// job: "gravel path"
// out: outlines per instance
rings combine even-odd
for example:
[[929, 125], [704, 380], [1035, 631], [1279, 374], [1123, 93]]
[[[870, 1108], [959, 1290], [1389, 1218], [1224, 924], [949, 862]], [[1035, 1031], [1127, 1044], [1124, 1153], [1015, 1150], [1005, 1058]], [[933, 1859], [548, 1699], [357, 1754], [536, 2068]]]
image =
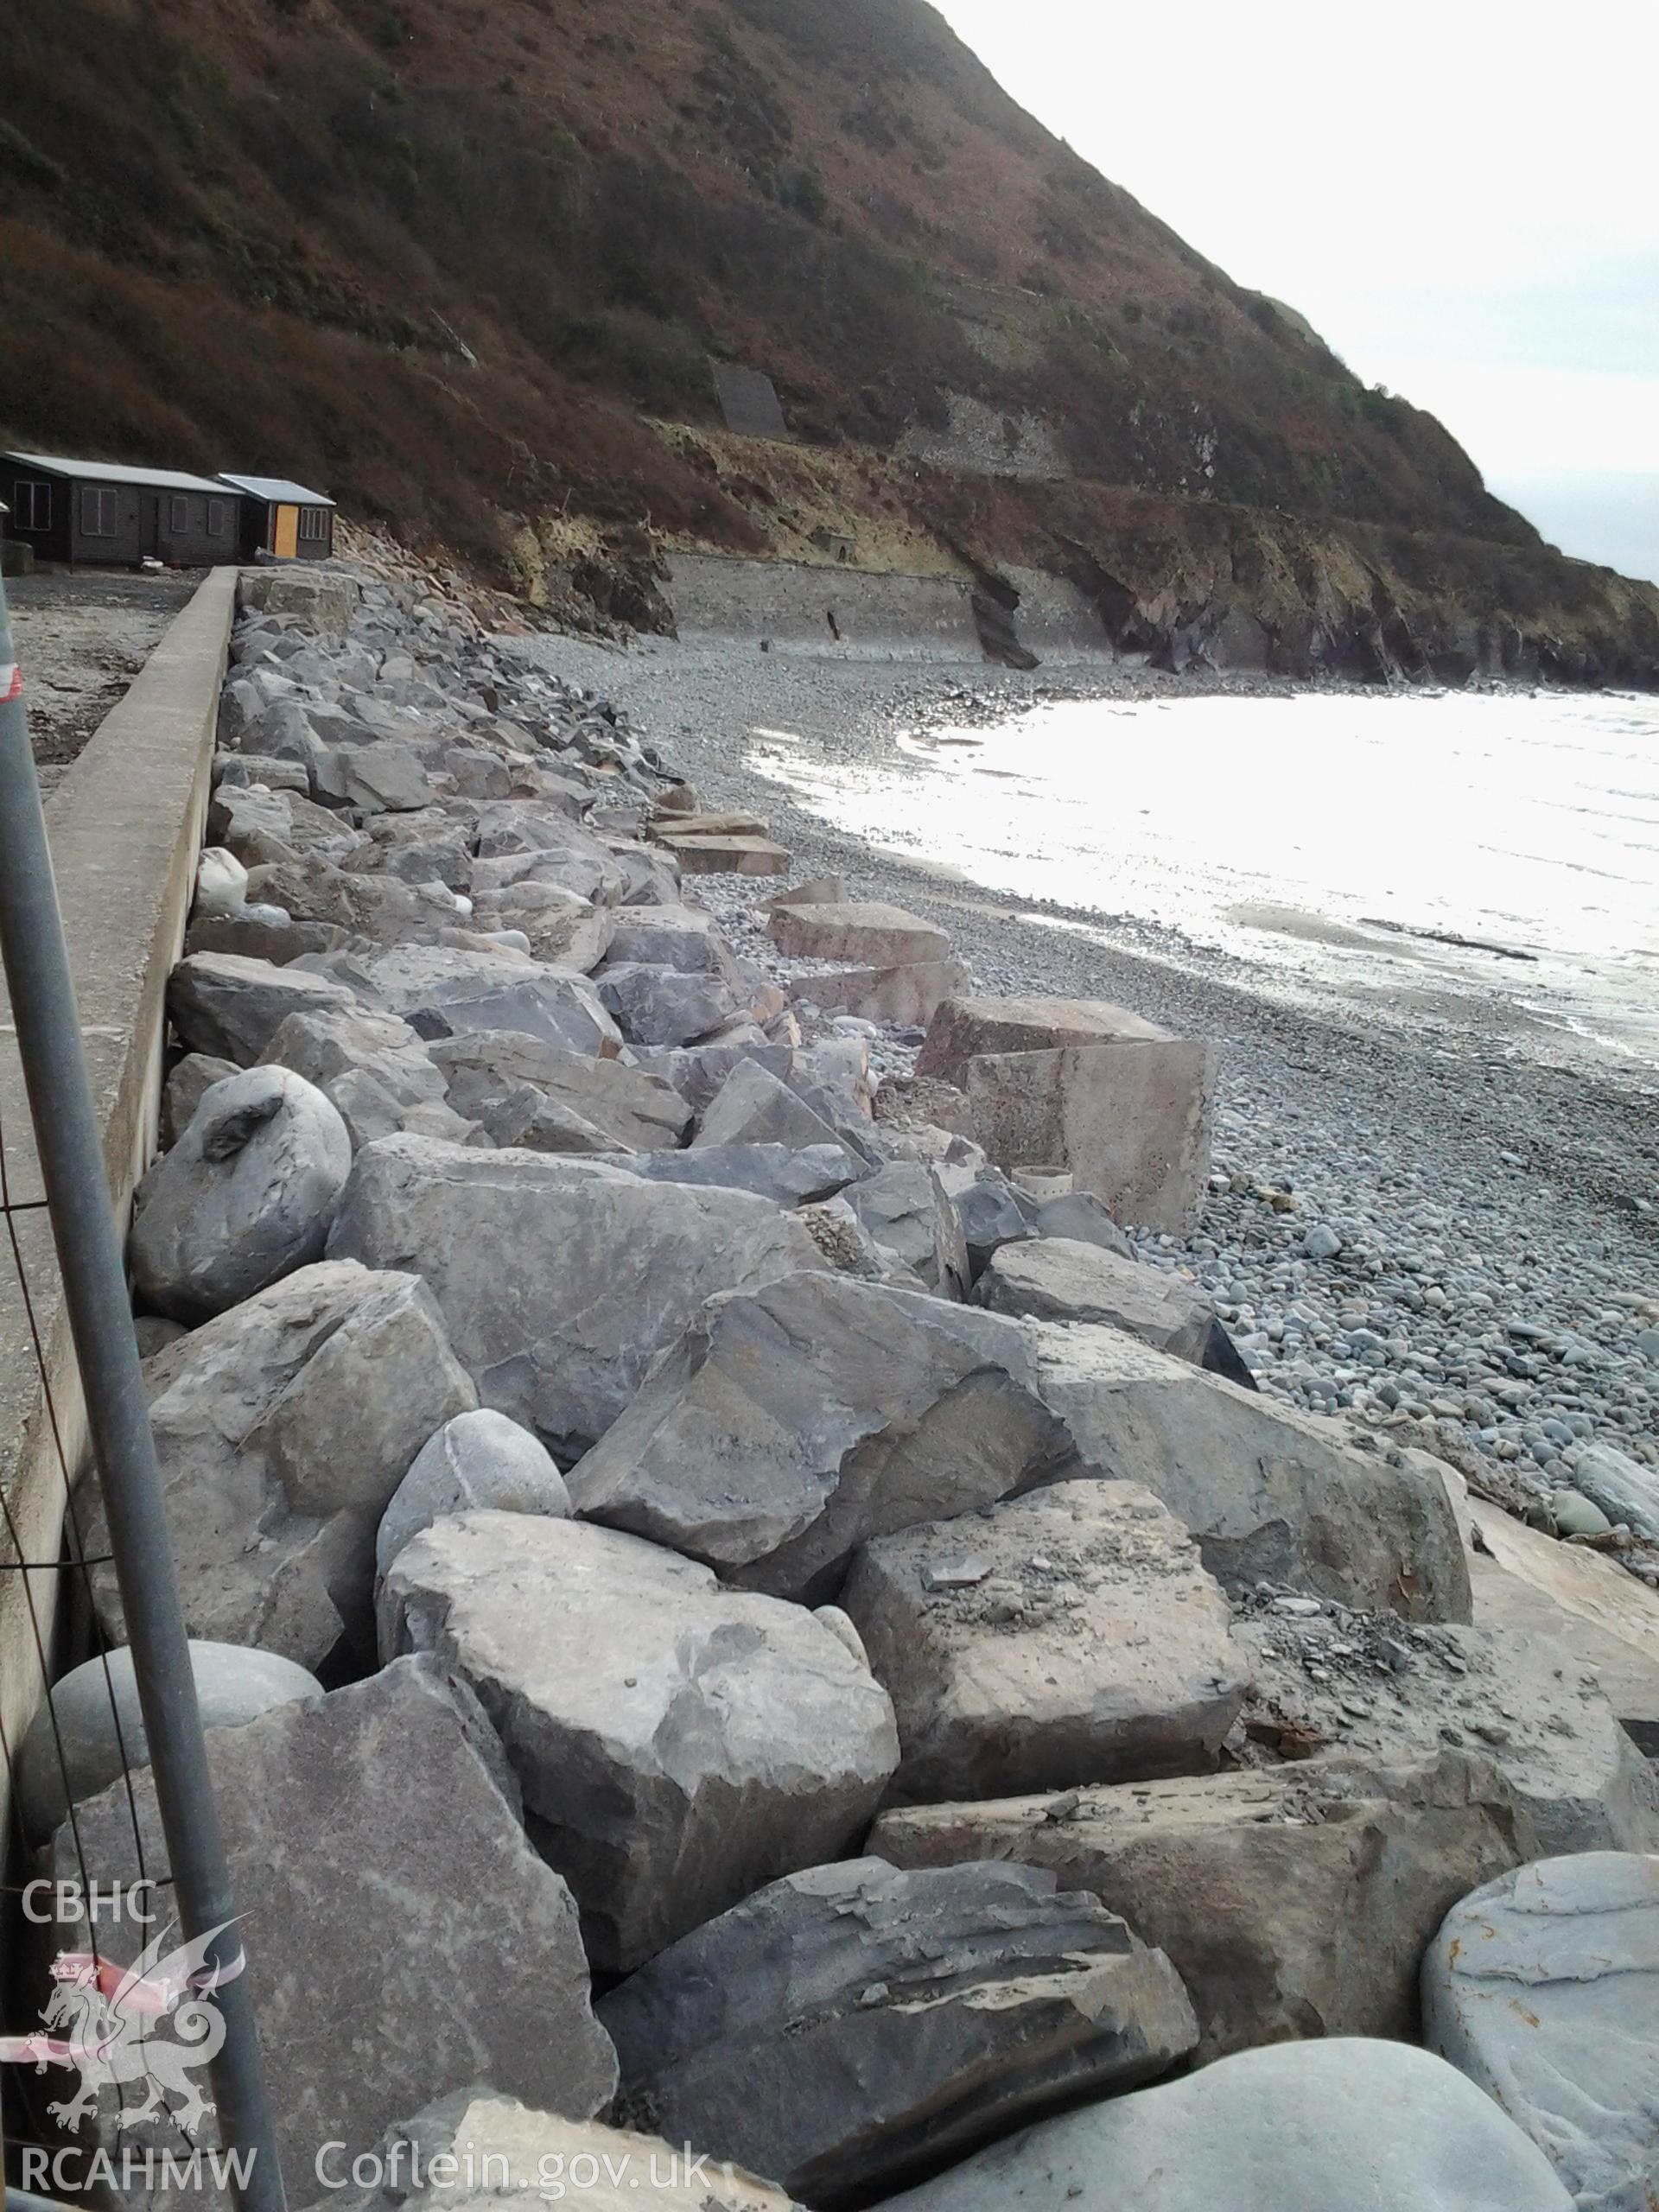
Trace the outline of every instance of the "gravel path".
[[200, 582], [199, 575], [79, 573], [8, 578], [6, 591], [16, 660], [23, 671], [29, 728], [41, 789], [50, 791], [143, 666], [148, 655]]
[[[527, 648], [560, 673], [614, 700], [710, 805], [753, 808], [793, 854], [795, 877], [837, 873], [857, 895], [893, 900], [941, 925], [986, 988], [1115, 999], [1178, 1030], [1217, 1037], [1224, 1047], [1214, 1179], [1201, 1235], [1186, 1243], [1142, 1238], [1143, 1256], [1194, 1273], [1210, 1287], [1265, 1388], [1297, 1403], [1417, 1433], [1513, 1510], [1595, 1522], [1570, 1484], [1592, 1440], [1659, 1467], [1659, 1087], [1650, 1071], [1566, 1070], [1528, 1057], [1527, 1039], [1462, 1002], [1444, 1022], [1391, 1024], [1376, 1013], [1312, 1008], [1269, 995], [1267, 973], [1146, 923], [1058, 910], [1040, 919], [1020, 902], [838, 833], [744, 762], [755, 729], [782, 728], [804, 738], [810, 758], [855, 763], [899, 728], [1011, 714], [1042, 694], [1144, 696], [1175, 680], [1107, 668], [1065, 676], [810, 659], [702, 645], [624, 652], [543, 638]], [[750, 917], [766, 883], [699, 878], [694, 893], [717, 905], [747, 948], [774, 955]], [[878, 1041], [878, 1064], [902, 1069], [909, 1055], [893, 1038]], [[1658, 1554], [1637, 1553], [1630, 1563], [1659, 1583]]]

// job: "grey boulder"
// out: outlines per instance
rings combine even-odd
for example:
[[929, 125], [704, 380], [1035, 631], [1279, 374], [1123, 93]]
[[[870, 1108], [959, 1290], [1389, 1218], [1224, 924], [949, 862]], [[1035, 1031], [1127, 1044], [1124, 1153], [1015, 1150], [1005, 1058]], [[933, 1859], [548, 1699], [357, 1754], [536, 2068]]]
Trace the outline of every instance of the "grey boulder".
[[538, 1847], [576, 1894], [591, 1957], [605, 1971], [626, 1970], [777, 1874], [834, 1855], [863, 1829], [898, 1759], [891, 1705], [842, 1633], [796, 1606], [721, 1589], [708, 1570], [632, 1537], [582, 1523], [478, 1511], [437, 1522], [403, 1548], [391, 1565], [379, 1599], [383, 1651], [429, 1650], [472, 1687], [493, 1719], [521, 1785]]
[[1610, 1445], [1596, 1443], [1582, 1452], [1573, 1465], [1573, 1485], [1603, 1511], [1612, 1523], [1626, 1522], [1636, 1535], [1659, 1542], [1659, 1475]]
[[1243, 2052], [1178, 2081], [1089, 2106], [1003, 2139], [937, 2178], [885, 2202], [893, 2212], [1573, 2212], [1572, 2202], [1533, 2143], [1451, 2066], [1402, 2044], [1353, 2038], [1293, 2044]]
[[480, 1408], [455, 1416], [431, 1436], [394, 1494], [381, 1521], [376, 1540], [376, 1572], [383, 1576], [404, 1545], [437, 1519], [477, 1508], [565, 1518], [572, 1511], [569, 1493], [556, 1465], [535, 1436], [496, 1411]]
[[379, 1137], [413, 1128], [416, 1133], [464, 1141], [471, 1127], [448, 1104], [444, 1077], [414, 1031], [395, 1014], [358, 1007], [351, 1010], [296, 1014], [286, 1019], [266, 1047], [261, 1061], [289, 1068], [317, 1085], [341, 1115], [355, 1149]]
[[650, 1374], [620, 1418], [569, 1478], [577, 1510], [708, 1560], [732, 1579], [795, 1599], [832, 1597], [853, 1553], [862, 1541], [925, 1520], [967, 1511], [1080, 1467], [1071, 1436], [1020, 1376], [1024, 1351], [1015, 1325], [1005, 1323], [1004, 1354], [963, 1344], [938, 1319], [960, 1309], [823, 1270], [712, 1299]]
[[257, 1060], [283, 1020], [292, 1013], [351, 1008], [353, 994], [340, 982], [302, 969], [233, 954], [201, 953], [190, 955], [175, 968], [168, 987], [167, 1008], [185, 1050], [226, 1058], [245, 1068]]
[[151, 1168], [137, 1186], [127, 1254], [134, 1286], [147, 1304], [170, 1318], [194, 1324], [221, 1313], [321, 1255], [338, 1199], [350, 1171], [353, 1143], [339, 1112], [321, 1090], [285, 1068], [257, 1067], [238, 1072], [207, 1090], [176, 1145]]
[[[538, 1039], [510, 1031], [439, 1039], [431, 1048], [432, 1058], [444, 1074], [450, 1105], [470, 1119], [483, 1120], [528, 1088], [545, 1101], [544, 1117], [600, 1134], [602, 1149], [642, 1152], [680, 1145], [691, 1128], [692, 1110], [664, 1077], [622, 1063], [551, 1046]], [[581, 1149], [538, 1142], [536, 1149]], [[526, 1122], [537, 1118], [533, 1104], [525, 1108]]]
[[962, 1222], [938, 1170], [918, 1162], [894, 1161], [858, 1182], [847, 1193], [849, 1204], [874, 1239], [916, 1274], [925, 1288], [938, 1297], [957, 1300], [965, 1297], [969, 1283], [969, 1261]]
[[966, 1518], [929, 1522], [868, 1542], [857, 1555], [839, 1602], [861, 1636], [874, 1672], [893, 1696], [903, 1755], [894, 1792], [906, 1799], [971, 1799], [1094, 1783], [1133, 1782], [1211, 1769], [1243, 1699], [1249, 1661], [1231, 1637], [1230, 1607], [1185, 1531], [1149, 1493], [1134, 1484], [1086, 1479], [1055, 1484]]
[[564, 1465], [600, 1438], [633, 1397], [657, 1354], [677, 1338], [710, 1294], [823, 1263], [807, 1233], [769, 1201], [738, 1191], [646, 1184], [629, 1174], [525, 1153], [487, 1153], [404, 1136], [371, 1145], [359, 1155], [335, 1221], [330, 1254], [379, 1266], [393, 1253], [429, 1284], [460, 1358], [475, 1377], [482, 1400], [536, 1432]]
[[856, 1172], [857, 1165], [839, 1144], [817, 1145], [794, 1152], [779, 1144], [736, 1144], [632, 1154], [598, 1154], [611, 1164], [652, 1182], [745, 1190], [790, 1208], [819, 1203], [843, 1191]]
[[[29, 1725], [16, 1761], [16, 1790], [22, 1823], [32, 1842], [43, 1842], [65, 1818], [69, 1804], [97, 1795], [129, 1769], [137, 1770], [149, 1763], [149, 1752], [130, 1649], [120, 1645], [73, 1669], [60, 1680]], [[280, 1704], [322, 1695], [322, 1687], [308, 1670], [275, 1653], [245, 1646], [194, 1640], [188, 1648], [198, 1707], [204, 1727], [240, 1726]]]
[[161, 1118], [161, 1135], [163, 1146], [169, 1148], [181, 1137], [203, 1096], [212, 1087], [239, 1071], [235, 1062], [208, 1054], [187, 1053], [170, 1068], [164, 1083]]
[[702, 1115], [694, 1144], [697, 1147], [721, 1147], [739, 1143], [779, 1142], [794, 1150], [839, 1141], [836, 1128], [812, 1108], [758, 1058], [738, 1058]]
[[[500, 2093], [579, 2119], [606, 2107], [616, 2081], [615, 2056], [590, 2012], [588, 1972], [570, 1893], [526, 1841], [495, 1739], [474, 1700], [420, 1661], [407, 1661], [310, 1704], [288, 1704], [242, 1727], [210, 1732], [207, 1754], [255, 1993], [268, 2096], [290, 2202], [315, 2194], [319, 2146], [334, 2144], [346, 2166], [400, 2119], [449, 2091], [455, 2081], [486, 2077]], [[130, 1881], [138, 1872], [126, 1791], [119, 1783], [80, 1809], [81, 1843], [101, 1879]], [[164, 1876], [168, 1862], [147, 1772], [134, 1781], [147, 1872]], [[170, 2120], [135, 2125], [130, 2104], [118, 2137], [109, 2113], [105, 2146], [181, 2148]], [[150, 1931], [122, 1921], [98, 1939], [105, 1956], [125, 1965]], [[79, 1866], [67, 1828], [56, 1842], [56, 1873], [69, 1879]], [[180, 2190], [175, 2202], [219, 2204], [212, 2192]]]
[[[413, 1276], [330, 1262], [304, 1268], [181, 1339], [146, 1369], [162, 1492], [187, 1624], [193, 1637], [262, 1646], [315, 1669], [343, 1643], [359, 1654], [372, 1651], [373, 1537], [387, 1503], [432, 1432], [477, 1402], [474, 1386], [449, 1349], [440, 1313], [426, 1287]], [[94, 1595], [109, 1633], [124, 1642], [124, 1621], [116, 1581], [107, 1563], [91, 1569]], [[89, 1554], [109, 1550], [101, 1506], [94, 1497], [86, 1527]]]
[[601, 1001], [630, 1042], [652, 1046], [682, 1046], [704, 1038], [723, 1027], [743, 1010], [744, 1001], [724, 976], [706, 971], [685, 972], [669, 967], [612, 960], [594, 980]]
[[868, 1858], [804, 1871], [772, 1885], [666, 1950], [601, 2001], [600, 2014], [619, 2051], [621, 2112], [646, 2113], [669, 2135], [769, 2172], [815, 2207], [855, 2205], [1051, 2107], [1130, 2088], [1169, 2069], [1193, 2044], [1193, 2015], [1173, 1969], [1094, 1899], [1060, 1893], [1050, 1875], [984, 1863], [918, 1874]]
[[1203, 1363], [1215, 1314], [1211, 1302], [1195, 1285], [1157, 1268], [1123, 1259], [1095, 1243], [1046, 1236], [999, 1249], [976, 1287], [976, 1301], [993, 1311], [1058, 1323], [1089, 1323], [1122, 1329], [1157, 1349], [1196, 1363]]
[[1539, 2145], [1580, 2212], [1648, 2212], [1659, 2199], [1659, 1855], [1587, 1853], [1525, 1866], [1483, 1887], [1452, 1908], [1423, 1963], [1424, 2040], [1488, 2094]]

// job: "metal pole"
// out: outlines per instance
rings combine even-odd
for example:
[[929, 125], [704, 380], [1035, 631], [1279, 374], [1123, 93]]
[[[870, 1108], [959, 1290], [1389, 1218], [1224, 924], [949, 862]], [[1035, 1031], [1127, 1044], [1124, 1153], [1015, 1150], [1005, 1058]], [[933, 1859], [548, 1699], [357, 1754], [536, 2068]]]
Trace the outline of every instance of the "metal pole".
[[[233, 1910], [170, 1547], [118, 1231], [96, 1122], [2, 582], [0, 586], [0, 946], [135, 1668], [158, 1804], [183, 1934], [193, 1938], [232, 1921]], [[249, 1977], [238, 1972], [213, 1991], [226, 2033], [211, 2069], [219, 2139], [226, 2150], [252, 2153], [250, 2177], [235, 2193], [245, 2212], [283, 2212], [283, 2189], [263, 2083]], [[222, 1974], [239, 1967], [241, 1945], [227, 1926], [207, 1955]]]

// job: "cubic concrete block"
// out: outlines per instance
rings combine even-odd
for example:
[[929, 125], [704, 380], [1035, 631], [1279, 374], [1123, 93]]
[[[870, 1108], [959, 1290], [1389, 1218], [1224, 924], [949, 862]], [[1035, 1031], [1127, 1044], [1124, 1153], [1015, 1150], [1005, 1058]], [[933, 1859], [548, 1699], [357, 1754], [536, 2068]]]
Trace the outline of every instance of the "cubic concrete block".
[[1028, 997], [955, 996], [940, 1007], [918, 1059], [917, 1074], [960, 1084], [968, 1060], [982, 1055], [1046, 1051], [1112, 1043], [1171, 1041], [1172, 1033], [1110, 1001]]
[[1217, 1047], [1203, 1041], [1125, 1039], [1117, 1043], [974, 1056], [960, 1072], [971, 1106], [975, 1136], [994, 1161], [1006, 1170], [1046, 1165], [1071, 1171], [1076, 1189], [1098, 1196], [1115, 1220], [1180, 1235], [1196, 1227], [1209, 1176], [1217, 1067]]
[[658, 840], [664, 849], [674, 857], [685, 874], [726, 873], [756, 875], [786, 874], [791, 864], [789, 853], [765, 836], [734, 834], [725, 836], [667, 836]]
[[832, 969], [794, 978], [791, 987], [795, 999], [810, 1002], [824, 1010], [843, 1012], [866, 1020], [902, 1026], [925, 1026], [931, 1022], [940, 1004], [965, 984], [969, 973], [959, 961], [950, 959], [911, 961], [884, 967]]
[[874, 968], [948, 959], [950, 947], [945, 931], [897, 907], [880, 903], [855, 903], [823, 906], [786, 905], [774, 907], [768, 918], [768, 931], [785, 957], [850, 962]]

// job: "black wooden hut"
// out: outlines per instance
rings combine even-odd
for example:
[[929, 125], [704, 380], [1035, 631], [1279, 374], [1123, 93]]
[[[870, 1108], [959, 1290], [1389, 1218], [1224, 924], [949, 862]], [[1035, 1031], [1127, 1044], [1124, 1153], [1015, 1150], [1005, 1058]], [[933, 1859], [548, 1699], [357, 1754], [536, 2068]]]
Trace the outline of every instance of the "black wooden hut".
[[32, 548], [39, 559], [93, 565], [137, 565], [146, 556], [188, 568], [231, 563], [238, 559], [242, 499], [236, 489], [214, 480], [177, 472], [0, 450], [0, 489], [11, 510], [4, 526], [7, 536]]
[[243, 497], [241, 557], [246, 562], [259, 558], [324, 560], [332, 555], [334, 501], [290, 480], [225, 473], [221, 480]]

